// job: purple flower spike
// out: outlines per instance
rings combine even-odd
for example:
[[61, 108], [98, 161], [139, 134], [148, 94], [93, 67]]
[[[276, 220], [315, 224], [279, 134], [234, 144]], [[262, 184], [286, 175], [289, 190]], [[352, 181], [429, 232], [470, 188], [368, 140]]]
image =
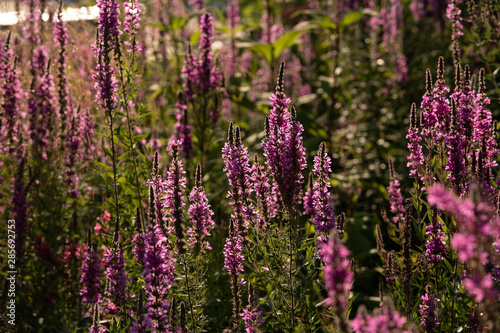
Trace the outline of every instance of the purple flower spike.
[[259, 164], [257, 152], [254, 156], [254, 162], [252, 168], [252, 174], [251, 179], [254, 185], [254, 190], [256, 193], [258, 206], [260, 214], [258, 214], [259, 221], [257, 225], [265, 230], [270, 222], [268, 221], [276, 216], [276, 204], [273, 197], [271, 190], [271, 186], [269, 183], [269, 177], [267, 172], [264, 166]]
[[431, 291], [431, 287], [427, 285], [425, 294], [421, 296], [422, 304], [420, 304], [420, 308], [421, 320], [420, 326], [424, 328], [428, 332], [433, 331], [433, 328], [438, 326], [440, 322], [437, 322], [436, 310], [436, 302], [440, 301]]
[[419, 175], [419, 170], [422, 175], [422, 173], [420, 170], [423, 166], [424, 162], [424, 159], [422, 150], [422, 146], [420, 145], [421, 139], [417, 125], [416, 116], [416, 107], [413, 102], [411, 109], [410, 123], [410, 127], [408, 133], [406, 137], [409, 141], [408, 146], [409, 151], [407, 167], [411, 168], [410, 169], [410, 176], [417, 179]]
[[399, 222], [404, 222], [404, 213], [403, 198], [399, 186], [399, 181], [395, 177], [394, 165], [391, 157], [389, 159], [390, 184], [388, 188], [388, 192], [390, 199], [390, 211], [394, 214], [393, 221], [396, 225]]
[[464, 185], [462, 182], [466, 177], [465, 159], [464, 159], [466, 147], [466, 140], [460, 132], [460, 128], [457, 117], [457, 110], [454, 102], [452, 99], [452, 113], [450, 123], [450, 130], [448, 135], [445, 140], [447, 144], [446, 149], [448, 155], [448, 159], [446, 165], [445, 170], [450, 172], [447, 178], [451, 180], [456, 192], [463, 195], [464, 189]]
[[91, 239], [91, 230], [89, 227], [88, 234], [87, 252], [83, 255], [82, 274], [80, 281], [83, 285], [83, 287], [79, 294], [82, 296], [82, 303], [91, 304], [95, 304], [101, 302], [101, 297], [100, 292], [101, 282], [100, 275], [101, 273], [99, 257], [95, 251]]
[[244, 258], [242, 252], [242, 244], [243, 240], [232, 218], [230, 221], [229, 232], [224, 248], [225, 263], [224, 266], [228, 271], [230, 276], [233, 299], [233, 326], [235, 331], [238, 331], [238, 324], [240, 313], [241, 297], [239, 276], [243, 271], [243, 264]]
[[106, 296], [110, 297], [114, 304], [119, 307], [123, 306], [127, 295], [126, 291], [127, 283], [131, 280], [125, 271], [125, 260], [122, 246], [119, 240], [119, 220], [117, 217], [113, 241], [113, 248], [109, 250], [104, 256], [106, 269], [105, 275], [107, 279], [107, 285]]
[[250, 282], [248, 285], [249, 303], [241, 315], [241, 316], [245, 323], [245, 333], [254, 333], [258, 332], [258, 327], [262, 325], [264, 321], [261, 316], [262, 311], [258, 311], [255, 302], [255, 298], [253, 290], [253, 284]]
[[434, 263], [438, 262], [444, 259], [444, 255], [446, 255], [445, 243], [444, 241], [445, 233], [440, 229], [443, 225], [438, 218], [437, 211], [433, 209], [432, 221], [433, 222], [426, 227], [426, 236], [431, 238], [427, 239], [426, 247], [426, 251], [429, 262]]
[[192, 140], [191, 127], [188, 122], [187, 109], [185, 98], [183, 93], [179, 93], [178, 97], [178, 101], [176, 103], [176, 118], [177, 122], [174, 126], [174, 139], [182, 143], [180, 145], [182, 152], [182, 154], [185, 159], [189, 159], [191, 157], [193, 149], [193, 144]]
[[324, 142], [322, 142], [319, 147], [318, 155], [314, 159], [314, 166], [313, 173], [319, 179], [314, 183], [313, 206], [314, 211], [313, 215], [313, 219], [315, 226], [315, 231], [318, 233], [327, 233], [336, 226], [333, 204], [333, 200], [329, 191], [330, 184], [328, 175], [331, 171], [331, 159], [326, 153], [326, 146]]
[[276, 91], [270, 98], [272, 107], [270, 116], [266, 118], [266, 139], [262, 141], [265, 156], [269, 167], [269, 171], [274, 181], [278, 186], [280, 196], [279, 200], [283, 202], [289, 214], [294, 214], [295, 210], [294, 205], [301, 202], [300, 194], [303, 181], [302, 170], [306, 168], [305, 150], [303, 146], [301, 134], [303, 130], [302, 126], [296, 119], [295, 109], [292, 107], [289, 111], [290, 99], [284, 94], [284, 61], [280, 66]]
[[386, 306], [377, 311], [373, 316], [368, 315], [365, 308], [364, 307], [359, 309], [355, 319], [351, 323], [353, 330], [357, 333], [408, 333], [413, 331], [407, 330], [403, 330], [403, 327], [407, 320], [396, 311]]
[[[19, 141], [18, 133], [19, 119], [19, 114], [20, 106], [24, 96], [24, 93], [19, 78], [20, 74], [17, 68], [17, 60], [12, 65], [6, 58], [5, 69], [4, 67], [5, 72], [1, 74], [6, 76], [0, 87], [0, 92], [3, 92], [3, 105], [0, 105], [3, 109], [2, 119], [0, 121], [0, 143], [5, 147], [10, 147], [8, 152], [12, 153], [15, 148], [14, 143]], [[10, 53], [11, 49], [5, 52]], [[0, 80], [2, 79], [1, 75]]]
[[145, 252], [144, 236], [143, 232], [144, 228], [141, 218], [140, 211], [137, 207], [136, 213], [135, 224], [135, 229], [136, 233], [131, 241], [134, 245], [132, 252], [134, 256], [136, 263], [143, 265]]
[[198, 83], [200, 86], [200, 88], [206, 91], [209, 89], [211, 80], [212, 56], [211, 45], [212, 47], [213, 33], [213, 17], [209, 14], [202, 14], [200, 19], [200, 23], [201, 33], [199, 46], [200, 52], [199, 77]]
[[241, 135], [239, 127], [234, 128], [232, 121], [229, 126], [228, 137], [228, 142], [226, 142], [222, 150], [225, 164], [223, 171], [226, 172], [231, 190], [228, 193], [227, 197], [231, 199], [230, 205], [233, 206], [233, 212], [231, 216], [236, 222], [236, 227], [239, 234], [244, 238], [248, 233], [248, 226], [255, 213], [253, 206], [248, 199], [252, 191], [250, 180], [250, 171], [248, 153], [241, 140]]
[[205, 250], [211, 250], [210, 244], [208, 242], [204, 242], [205, 237], [210, 236], [209, 230], [214, 228], [214, 222], [212, 218], [213, 214], [214, 214], [210, 207], [205, 191], [202, 185], [201, 166], [199, 163], [196, 170], [196, 179], [195, 186], [192, 190], [189, 196], [191, 203], [188, 210], [192, 223], [192, 227], [187, 232], [189, 236], [188, 245], [196, 247], [196, 253], [205, 252]]
[[133, 0], [133, 2], [125, 2], [123, 3], [125, 15], [124, 27], [124, 31], [130, 35], [129, 40], [123, 43], [128, 47], [127, 52], [134, 53], [142, 50], [142, 48], [137, 44], [136, 40], [137, 30], [139, 27], [140, 18], [139, 16], [141, 13], [140, 4], [138, 0]]
[[170, 165], [167, 175], [162, 195], [164, 199], [164, 208], [168, 208], [167, 221], [168, 225], [174, 227], [176, 236], [176, 247], [179, 254], [183, 254], [185, 251], [185, 246], [183, 218], [185, 203], [185, 197], [186, 179], [184, 175], [185, 173], [179, 152], [179, 142], [174, 142], [171, 146], [172, 159]]
[[[444, 61], [443, 57], [440, 57], [438, 62], [437, 75], [437, 79], [432, 93], [433, 93], [431, 105], [433, 117], [435, 119], [434, 128], [434, 140], [439, 143], [443, 141], [447, 135], [448, 129], [448, 125], [450, 121], [451, 113], [450, 104], [449, 100], [447, 96], [450, 90], [445, 86], [444, 73]], [[425, 121], [425, 114], [424, 119]]]

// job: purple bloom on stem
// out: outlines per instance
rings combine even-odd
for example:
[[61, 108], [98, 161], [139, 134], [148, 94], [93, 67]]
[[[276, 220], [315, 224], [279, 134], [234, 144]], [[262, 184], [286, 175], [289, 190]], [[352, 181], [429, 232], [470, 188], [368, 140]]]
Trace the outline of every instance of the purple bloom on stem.
[[211, 48], [212, 44], [213, 36], [213, 17], [209, 14], [202, 14], [200, 20], [200, 30], [201, 28], [199, 48], [200, 52], [200, 60], [198, 74], [199, 72], [199, 79], [198, 83], [200, 86], [200, 88], [206, 91], [209, 89], [211, 80], [212, 56]]
[[350, 261], [346, 257], [350, 255], [350, 252], [341, 242], [336, 236], [330, 238], [328, 242], [324, 246], [325, 256], [324, 281], [328, 291], [328, 298], [324, 305], [336, 308], [346, 309], [347, 301], [353, 280], [354, 275], [349, 266]]
[[139, 26], [140, 18], [139, 16], [141, 12], [139, 0], [134, 0], [131, 2], [125, 2], [123, 3], [125, 14], [124, 27], [124, 31], [130, 35], [130, 40], [123, 43], [128, 47], [127, 51], [131, 53], [141, 51], [141, 46], [137, 44], [136, 40], [137, 30]]
[[440, 324], [437, 322], [436, 309], [436, 302], [440, 301], [431, 291], [429, 286], [427, 286], [425, 294], [421, 296], [422, 304], [420, 304], [420, 309], [421, 319], [420, 326], [424, 328], [428, 332], [432, 331], [434, 327], [436, 327]]
[[225, 165], [223, 171], [226, 172], [231, 190], [228, 193], [227, 197], [231, 199], [230, 205], [233, 206], [233, 212], [231, 216], [236, 222], [236, 227], [238, 232], [244, 239], [248, 233], [248, 226], [255, 213], [253, 206], [248, 199], [252, 191], [250, 180], [250, 171], [248, 153], [247, 149], [243, 144], [241, 140], [241, 135], [239, 127], [234, 128], [232, 121], [229, 126], [228, 137], [228, 142], [226, 142], [222, 150], [222, 155]]
[[444, 241], [445, 233], [440, 229], [443, 225], [438, 218], [437, 211], [433, 210], [432, 223], [426, 226], [426, 236], [431, 238], [427, 239], [426, 247], [426, 251], [429, 262], [434, 263], [438, 262], [444, 259], [444, 255], [446, 255], [445, 243]]
[[195, 246], [197, 253], [206, 251], [205, 249], [211, 250], [210, 244], [208, 242], [204, 242], [205, 237], [210, 236], [209, 230], [214, 228], [214, 222], [212, 218], [213, 214], [214, 214], [210, 207], [205, 191], [202, 185], [201, 166], [199, 163], [196, 170], [196, 182], [189, 196], [191, 203], [188, 209], [192, 224], [192, 227], [186, 232], [189, 236], [188, 244], [191, 246]]
[[366, 314], [366, 309], [363, 310], [359, 309], [355, 319], [351, 323], [353, 330], [357, 333], [398, 333], [402, 332], [406, 333], [411, 331], [404, 331], [403, 327], [407, 320], [396, 311], [385, 306], [372, 316]]
[[234, 222], [231, 218], [229, 229], [229, 233], [224, 246], [224, 255], [225, 257], [224, 266], [228, 271], [230, 276], [233, 299], [233, 325], [236, 332], [238, 329], [238, 322], [240, 314], [241, 297], [239, 276], [243, 271], [243, 264], [244, 258], [242, 252], [242, 247], [243, 239]]
[[181, 71], [183, 77], [185, 81], [183, 84], [186, 100], [190, 102], [194, 102], [193, 96], [196, 91], [196, 87], [198, 84], [198, 62], [195, 56], [193, 55], [191, 46], [189, 43], [188, 49], [185, 55], [184, 61], [184, 65]]
[[83, 285], [83, 287], [79, 294], [82, 296], [82, 303], [93, 304], [101, 302], [101, 296], [99, 292], [101, 285], [101, 281], [100, 277], [101, 271], [101, 267], [98, 255], [95, 251], [91, 239], [91, 228], [88, 231], [88, 237], [87, 250], [83, 256], [82, 271], [82, 275], [80, 281]]
[[448, 176], [458, 194], [463, 194], [464, 190], [464, 185], [462, 182], [466, 177], [465, 156], [466, 144], [466, 140], [460, 132], [460, 127], [457, 118], [457, 113], [454, 101], [452, 99], [452, 112], [450, 122], [450, 130], [445, 140], [448, 157], [445, 170], [450, 172]]
[[314, 212], [313, 215], [313, 219], [315, 226], [315, 231], [318, 233], [328, 233], [331, 229], [335, 228], [335, 218], [333, 206], [333, 200], [329, 191], [330, 184], [328, 175], [331, 171], [331, 159], [326, 153], [326, 146], [324, 142], [321, 142], [319, 149], [318, 154], [314, 159], [314, 164], [313, 173], [319, 179], [314, 183], [313, 205]]
[[132, 252], [136, 262], [143, 266], [143, 263], [145, 252], [144, 236], [143, 231], [144, 230], [142, 221], [141, 220], [140, 210], [137, 208], [136, 212], [135, 225], [135, 234], [132, 240], [132, 242], [134, 245]]
[[[15, 149], [14, 142], [19, 142], [18, 133], [19, 113], [20, 107], [24, 94], [19, 77], [20, 75], [17, 69], [17, 61], [14, 61], [14, 63], [6, 62], [5, 65], [5, 77], [0, 88], [0, 92], [3, 92], [3, 105], [2, 103], [3, 113], [0, 122], [0, 143], [2, 143], [4, 147], [10, 146], [9, 152], [11, 152]], [[7, 138], [10, 138], [10, 142], [7, 142]]]
[[393, 218], [393, 222], [397, 224], [399, 222], [404, 222], [404, 213], [403, 198], [399, 186], [399, 181], [395, 177], [394, 165], [391, 157], [389, 159], [390, 184], [388, 188], [388, 192], [390, 199], [390, 211], [395, 215]]
[[184, 94], [179, 93], [178, 97], [178, 101], [176, 103], [176, 119], [177, 121], [174, 126], [174, 139], [181, 143], [180, 145], [182, 152], [183, 158], [189, 159], [192, 153], [193, 147], [192, 136], [191, 131], [191, 127], [188, 122], [187, 109], [186, 100], [185, 102]]
[[[449, 100], [447, 96], [450, 90], [445, 86], [444, 73], [444, 61], [443, 57], [440, 57], [438, 62], [437, 75], [437, 79], [434, 86], [432, 100], [431, 104], [433, 119], [435, 119], [434, 128], [434, 138], [437, 142], [441, 142], [446, 137], [448, 130], [448, 125], [450, 121], [451, 112], [450, 109], [450, 104]], [[425, 114], [424, 119], [425, 121]]]
[[253, 333], [258, 332], [258, 327], [262, 325], [264, 321], [261, 316], [262, 311], [257, 311], [253, 289], [253, 284], [250, 282], [248, 285], [249, 303], [243, 311], [241, 316], [245, 323], [246, 333]]
[[416, 108], [415, 104], [412, 104], [411, 111], [410, 123], [410, 127], [408, 133], [406, 137], [409, 141], [408, 146], [409, 151], [407, 167], [411, 168], [410, 169], [410, 176], [417, 179], [419, 175], [419, 170], [423, 167], [424, 159], [421, 144], [420, 146], [421, 139], [417, 125], [416, 116]]
[[107, 284], [106, 296], [111, 297], [114, 304], [119, 307], [123, 306], [126, 299], [127, 294], [126, 292], [127, 282], [131, 280], [125, 270], [125, 260], [122, 246], [119, 240], [119, 220], [117, 217], [113, 241], [113, 248], [108, 250], [104, 255], [105, 261]]
[[146, 292], [147, 300], [145, 305], [147, 326], [152, 329], [152, 332], [159, 332], [157, 333], [169, 332], [170, 325], [168, 322], [168, 313], [169, 303], [167, 297], [168, 291], [171, 287], [174, 280], [174, 265], [175, 259], [167, 239], [164, 235], [159, 225], [150, 225], [144, 238], [145, 242], [145, 247], [144, 266], [142, 274], [146, 285]]
[[256, 153], [254, 156], [254, 163], [252, 167], [252, 171], [251, 180], [255, 186], [253, 188], [256, 193], [258, 206], [260, 213], [258, 216], [259, 221], [257, 225], [263, 229], [267, 228], [270, 219], [276, 216], [276, 205], [274, 201], [274, 197], [271, 191], [271, 186], [269, 183], [269, 177], [267, 172], [264, 166], [259, 164], [258, 156]]
[[304, 206], [304, 214], [313, 214], [314, 212], [313, 200], [314, 192], [314, 186], [313, 175], [312, 171], [309, 175], [308, 180], [308, 188], [304, 194], [303, 198]]
[[171, 146], [172, 161], [171, 161], [164, 186], [162, 196], [164, 200], [164, 205], [163, 207], [168, 209], [167, 220], [167, 226], [174, 226], [176, 237], [176, 247], [179, 254], [183, 254], [185, 251], [185, 247], [183, 220], [185, 202], [184, 202], [186, 183], [185, 173], [182, 162], [179, 155], [179, 142], [174, 142]]
[[289, 111], [290, 99], [285, 96], [283, 82], [284, 72], [284, 61], [280, 66], [276, 91], [270, 98], [272, 107], [269, 117], [266, 118], [266, 139], [261, 142], [264, 149], [264, 155], [267, 159], [270, 173], [273, 179], [278, 186], [280, 197], [286, 208], [289, 214], [293, 214], [294, 206], [300, 202], [300, 194], [303, 181], [302, 171], [306, 166], [305, 151], [302, 140], [301, 134], [303, 130], [302, 126], [296, 119], [295, 109], [293, 107]]

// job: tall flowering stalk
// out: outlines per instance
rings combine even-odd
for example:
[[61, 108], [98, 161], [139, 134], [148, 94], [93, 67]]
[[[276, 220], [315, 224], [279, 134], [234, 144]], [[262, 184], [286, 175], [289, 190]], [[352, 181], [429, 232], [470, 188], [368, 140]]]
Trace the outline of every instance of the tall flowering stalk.
[[212, 217], [214, 213], [210, 208], [206, 194], [202, 184], [201, 164], [198, 164], [196, 170], [196, 179], [195, 184], [189, 196], [191, 203], [188, 209], [192, 224], [192, 227], [188, 229], [187, 233], [190, 237], [188, 242], [190, 246], [194, 246], [196, 253], [204, 252], [206, 250], [211, 250], [210, 244], [205, 241], [205, 237], [210, 236], [210, 229], [213, 229], [214, 223]]
[[421, 169], [424, 163], [424, 159], [421, 144], [420, 146], [421, 139], [417, 125], [416, 117], [416, 105], [412, 104], [411, 110], [410, 121], [410, 126], [407, 137], [408, 141], [408, 149], [410, 153], [408, 156], [408, 161], [407, 165], [410, 169], [410, 176], [416, 179], [424, 172]]
[[145, 306], [147, 327], [158, 333], [170, 332], [170, 325], [168, 321], [168, 311], [170, 303], [167, 298], [169, 289], [170, 289], [174, 280], [174, 264], [176, 260], [173, 256], [173, 252], [169, 243], [160, 226], [156, 221], [154, 200], [155, 196], [153, 189], [150, 186], [150, 201], [149, 224], [147, 232], [144, 237], [145, 249], [144, 264], [142, 273], [145, 285], [147, 300]]
[[179, 254], [185, 254], [185, 233], [183, 223], [184, 218], [183, 215], [185, 203], [184, 200], [186, 184], [186, 179], [183, 175], [185, 174], [180, 156], [179, 147], [178, 143], [174, 142], [171, 147], [172, 158], [167, 175], [162, 195], [164, 199], [164, 208], [168, 209], [167, 220], [167, 226], [173, 226], [176, 237], [176, 248]]
[[306, 168], [305, 150], [303, 146], [301, 134], [303, 130], [302, 126], [296, 119], [295, 109], [293, 107], [289, 110], [291, 100], [287, 98], [284, 92], [284, 62], [282, 62], [279, 71], [276, 92], [270, 97], [272, 108], [269, 117], [266, 118], [266, 139], [261, 142], [269, 169], [274, 181], [278, 186], [280, 199], [284, 204], [290, 219], [295, 212], [294, 205], [300, 203], [300, 194], [303, 181], [303, 177], [302, 170]]
[[252, 167], [251, 180], [253, 184], [253, 189], [256, 193], [258, 209], [259, 209], [258, 220], [257, 226], [265, 230], [268, 227], [270, 220], [276, 216], [276, 207], [271, 190], [271, 186], [269, 183], [269, 179], [268, 172], [266, 171], [264, 166], [259, 163], [258, 155], [257, 152], [254, 156], [254, 161]]
[[68, 29], [62, 19], [62, 0], [60, 0], [57, 19], [54, 25], [54, 41], [56, 44], [59, 51], [58, 58], [56, 59], [57, 65], [57, 80], [58, 78], [57, 90], [59, 102], [60, 128], [60, 137], [62, 142], [64, 142], [66, 134], [66, 130], [68, 114], [72, 114], [72, 109], [69, 103], [69, 91], [67, 75], [66, 71], [67, 55], [66, 49], [68, 41], [68, 35], [67, 33]]
[[141, 217], [140, 211], [137, 207], [135, 221], [135, 234], [132, 240], [132, 242], [134, 245], [132, 252], [136, 262], [137, 263], [142, 266], [144, 262], [145, 251], [144, 236], [144, 228]]
[[250, 282], [248, 285], [248, 304], [243, 311], [241, 316], [245, 323], [246, 333], [253, 333], [258, 332], [258, 327], [262, 325], [264, 321], [261, 316], [262, 311], [258, 311], [255, 302], [255, 297], [253, 289], [253, 284]]
[[15, 148], [15, 143], [19, 142], [18, 131], [20, 105], [23, 99], [24, 95], [20, 80], [20, 74], [17, 68], [17, 59], [12, 62], [10, 60], [13, 56], [13, 51], [9, 47], [7, 41], [5, 44], [0, 46], [2, 49], [3, 54], [0, 65], [2, 67], [0, 70], [0, 90], [3, 94], [1, 109], [0, 130], [0, 143], [5, 149], [9, 147], [7, 152], [12, 153]]
[[231, 288], [233, 299], [233, 327], [235, 331], [238, 331], [240, 314], [241, 298], [240, 284], [239, 275], [244, 271], [243, 266], [244, 258], [242, 252], [242, 246], [243, 240], [233, 219], [230, 219], [229, 233], [224, 246], [224, 254], [225, 258], [224, 267], [228, 270], [230, 278]]
[[440, 299], [436, 298], [432, 292], [429, 284], [426, 288], [426, 292], [421, 298], [422, 304], [420, 304], [420, 309], [421, 319], [420, 326], [424, 328], [425, 332], [434, 332], [434, 328], [441, 324], [437, 321], [436, 310], [436, 302], [440, 302]]
[[453, 62], [456, 67], [460, 62], [460, 51], [459, 40], [458, 42], [459, 37], [463, 35], [462, 29], [463, 29], [461, 14], [461, 10], [457, 7], [457, 0], [450, 0], [446, 12], [447, 18], [451, 21], [452, 27], [452, 37], [451, 35], [452, 43], [452, 52]]
[[122, 308], [125, 304], [127, 295], [126, 291], [127, 283], [129, 280], [128, 275], [125, 271], [125, 259], [122, 245], [119, 239], [119, 220], [117, 217], [113, 239], [113, 247], [106, 253], [104, 257], [106, 270], [105, 275], [107, 279], [107, 285], [106, 296], [109, 297], [115, 306]]
[[185, 159], [189, 159], [191, 157], [193, 149], [193, 144], [192, 140], [191, 127], [189, 124], [188, 119], [187, 107], [184, 94], [179, 92], [178, 99], [176, 103], [176, 122], [174, 126], [174, 139], [182, 143], [180, 145], [182, 154]]
[[121, 32], [119, 30], [120, 22], [118, 17], [119, 13], [118, 3], [114, 0], [97, 0], [97, 6], [99, 9], [99, 15], [97, 37], [95, 48], [97, 59], [96, 74], [92, 75], [96, 81], [93, 87], [97, 90], [96, 101], [103, 110], [108, 122], [108, 125], [110, 130], [111, 154], [113, 174], [113, 188], [114, 202], [117, 219], [119, 216], [117, 178], [117, 169], [116, 160], [114, 120], [115, 111], [118, 107], [118, 81], [115, 76], [115, 71], [111, 64], [112, 51], [116, 52], [116, 49], [120, 47], [117, 43], [118, 36]]
[[99, 259], [97, 254], [92, 243], [91, 234], [91, 230], [89, 227], [88, 234], [87, 251], [83, 254], [82, 275], [80, 281], [81, 284], [83, 284], [83, 288], [81, 289], [80, 294], [82, 297], [82, 303], [89, 304], [96, 304], [101, 302], [101, 296], [100, 292], [101, 282], [100, 276], [101, 272], [101, 267]]
[[430, 263], [436, 263], [444, 259], [444, 255], [446, 255], [446, 251], [445, 244], [444, 240], [445, 234], [441, 229], [443, 225], [439, 220], [439, 217], [436, 210], [432, 210], [432, 215], [431, 224], [427, 225], [425, 235], [430, 238], [426, 241], [426, 249], [427, 257]]
[[346, 257], [350, 255], [350, 251], [343, 245], [338, 237], [334, 234], [323, 247], [325, 267], [323, 273], [324, 281], [328, 291], [328, 297], [324, 305], [327, 307], [332, 307], [339, 325], [340, 331], [345, 333], [350, 332], [349, 325], [345, 313], [347, 306], [347, 302], [354, 276], [353, 272], [350, 268], [350, 261]]
[[399, 181], [395, 177], [395, 172], [393, 163], [392, 158], [389, 158], [389, 166], [390, 180], [390, 184], [388, 188], [388, 192], [390, 199], [390, 211], [394, 214], [393, 221], [396, 225], [399, 222], [404, 222], [404, 213], [403, 198], [401, 194], [401, 191], [399, 187]]
[[231, 199], [230, 205], [233, 206], [233, 212], [231, 216], [235, 221], [238, 234], [245, 238], [248, 233], [248, 227], [255, 213], [253, 206], [248, 198], [252, 192], [252, 188], [250, 182], [250, 171], [248, 153], [247, 149], [243, 144], [241, 140], [241, 135], [239, 127], [234, 128], [233, 124], [231, 121], [228, 132], [228, 140], [225, 144], [222, 150], [225, 165], [223, 171], [225, 171], [228, 178], [230, 188], [227, 197]]
[[137, 31], [139, 26], [141, 13], [140, 4], [138, 0], [134, 0], [132, 1], [123, 3], [125, 15], [124, 26], [124, 32], [129, 34], [129, 40], [125, 41], [124, 44], [127, 48], [127, 52], [132, 53], [133, 55], [137, 52], [141, 51], [141, 47], [138, 44], [136, 40]]

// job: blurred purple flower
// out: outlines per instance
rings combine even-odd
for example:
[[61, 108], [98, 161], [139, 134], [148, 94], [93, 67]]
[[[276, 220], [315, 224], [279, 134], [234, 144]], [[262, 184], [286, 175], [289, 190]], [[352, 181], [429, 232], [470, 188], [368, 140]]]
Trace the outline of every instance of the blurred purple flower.
[[422, 304], [419, 305], [420, 309], [421, 319], [420, 326], [424, 328], [428, 332], [432, 331], [434, 327], [436, 327], [440, 324], [437, 320], [436, 311], [440, 311], [436, 307], [436, 302], [440, 302], [440, 299], [436, 298], [434, 294], [430, 292], [430, 288], [426, 288], [426, 293], [423, 295], [421, 297]]
[[399, 181], [395, 177], [394, 165], [391, 157], [389, 160], [390, 184], [388, 190], [388, 194], [390, 198], [390, 211], [394, 214], [393, 221], [396, 225], [399, 222], [404, 222], [405, 218], [404, 217], [404, 213], [403, 198], [399, 186]]

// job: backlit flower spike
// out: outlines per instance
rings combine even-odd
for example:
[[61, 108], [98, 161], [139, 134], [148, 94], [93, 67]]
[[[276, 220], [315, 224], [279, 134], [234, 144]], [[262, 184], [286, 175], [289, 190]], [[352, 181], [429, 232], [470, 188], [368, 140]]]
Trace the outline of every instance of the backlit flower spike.
[[422, 170], [424, 162], [422, 147], [420, 144], [421, 140], [422, 140], [419, 134], [419, 130], [417, 126], [416, 105], [413, 103], [411, 107], [410, 120], [410, 127], [408, 133], [406, 137], [409, 142], [408, 143], [407, 147], [409, 151], [407, 167], [410, 168], [410, 176], [418, 179], [420, 174], [422, 177]]
[[101, 296], [100, 292], [101, 282], [100, 276], [101, 272], [101, 265], [97, 254], [92, 243], [91, 232], [92, 228], [89, 228], [87, 235], [87, 250], [84, 254], [82, 260], [82, 275], [80, 281], [83, 286], [80, 292], [80, 296], [82, 296], [82, 303], [89, 304], [96, 304], [101, 302]]
[[[448, 133], [448, 125], [450, 121], [450, 102], [448, 97], [449, 89], [445, 86], [444, 73], [444, 60], [441, 56], [438, 61], [437, 74], [437, 78], [432, 92], [433, 94], [431, 103], [432, 113], [436, 121], [434, 128], [435, 128], [434, 135], [434, 140], [438, 143], [442, 143]], [[424, 113], [424, 122], [425, 120], [426, 115]], [[426, 122], [430, 124], [430, 121]]]
[[248, 304], [241, 314], [241, 316], [245, 323], [246, 333], [253, 333], [258, 332], [258, 327], [262, 325], [264, 322], [261, 315], [262, 311], [257, 311], [257, 307], [255, 303], [255, 298], [253, 289], [253, 285], [250, 281], [248, 284]]
[[135, 226], [135, 234], [132, 240], [132, 242], [134, 245], [132, 252], [134, 256], [136, 262], [142, 266], [144, 258], [145, 253], [144, 234], [144, 229], [139, 208], [136, 209]]
[[185, 171], [180, 157], [179, 142], [173, 142], [171, 146], [171, 153], [172, 159], [170, 163], [162, 195], [164, 202], [164, 206], [168, 211], [167, 215], [168, 227], [172, 226], [174, 229], [176, 237], [176, 248], [179, 254], [185, 253], [185, 239], [184, 220], [185, 194], [186, 184]]
[[201, 165], [198, 163], [196, 170], [196, 176], [195, 185], [189, 195], [189, 199], [191, 203], [188, 210], [192, 225], [192, 227], [188, 229], [187, 233], [189, 237], [188, 244], [195, 247], [195, 253], [202, 253], [207, 250], [211, 250], [210, 244], [204, 240], [206, 237], [210, 236], [210, 231], [214, 226], [214, 222], [212, 218], [214, 214], [210, 207], [205, 191], [202, 185], [202, 178]]
[[268, 173], [265, 169], [265, 167], [259, 163], [258, 153], [255, 153], [254, 158], [252, 169], [251, 180], [253, 183], [253, 188], [256, 193], [258, 207], [259, 211], [258, 218], [258, 223], [257, 225], [261, 228], [266, 229], [269, 224], [270, 219], [276, 216], [275, 203], [273, 199], [274, 198], [271, 192], [271, 186], [269, 182], [269, 178]]
[[125, 259], [122, 246], [119, 237], [119, 218], [116, 218], [115, 229], [113, 236], [113, 247], [106, 252], [104, 256], [106, 269], [105, 274], [107, 281], [106, 296], [109, 297], [113, 304], [121, 308], [124, 304], [126, 300], [127, 294], [126, 290], [127, 286], [127, 282], [131, 281], [128, 275], [125, 271]]
[[431, 223], [426, 226], [426, 237], [429, 237], [426, 244], [426, 251], [429, 263], [436, 263], [444, 259], [446, 252], [445, 244], [444, 240], [445, 234], [442, 230], [443, 225], [439, 220], [437, 209], [433, 209]]
[[465, 147], [466, 141], [460, 132], [457, 116], [457, 111], [455, 101], [452, 99], [452, 113], [451, 115], [449, 132], [445, 142], [447, 144], [446, 149], [448, 157], [445, 170], [449, 172], [448, 177], [451, 181], [456, 192], [462, 195], [465, 190], [465, 184], [462, 182], [466, 177], [465, 159], [464, 158], [466, 146]]
[[389, 162], [390, 184], [388, 188], [388, 194], [390, 198], [390, 212], [396, 215], [392, 219], [395, 224], [398, 224], [398, 222], [404, 222], [404, 213], [403, 198], [401, 194], [401, 191], [399, 187], [400, 183], [395, 177], [395, 173], [394, 166], [392, 158], [389, 158]]
[[313, 206], [314, 210], [313, 217], [313, 221], [315, 225], [315, 231], [318, 233], [327, 233], [334, 229], [336, 225], [333, 204], [333, 200], [329, 191], [330, 184], [329, 181], [329, 174], [331, 171], [331, 159], [326, 153], [326, 145], [323, 141], [319, 147], [318, 153], [314, 160], [313, 174], [319, 179], [314, 183]]
[[251, 175], [251, 170], [249, 164], [248, 152], [241, 140], [241, 133], [239, 127], [234, 128], [232, 121], [229, 126], [228, 137], [228, 142], [226, 142], [222, 150], [222, 155], [225, 165], [223, 170], [227, 175], [230, 188], [227, 197], [231, 199], [230, 205], [233, 206], [233, 212], [231, 216], [235, 221], [236, 227], [241, 236], [245, 238], [248, 233], [248, 227], [255, 214], [253, 206], [249, 199], [252, 189], [252, 185], [250, 181]]
[[431, 286], [427, 285], [425, 294], [421, 296], [422, 303], [419, 305], [421, 318], [420, 326], [424, 328], [426, 332], [432, 332], [434, 328], [440, 324], [437, 319], [436, 311], [440, 311], [436, 307], [436, 303], [440, 301], [440, 299], [436, 298], [434, 293], [432, 293]]

